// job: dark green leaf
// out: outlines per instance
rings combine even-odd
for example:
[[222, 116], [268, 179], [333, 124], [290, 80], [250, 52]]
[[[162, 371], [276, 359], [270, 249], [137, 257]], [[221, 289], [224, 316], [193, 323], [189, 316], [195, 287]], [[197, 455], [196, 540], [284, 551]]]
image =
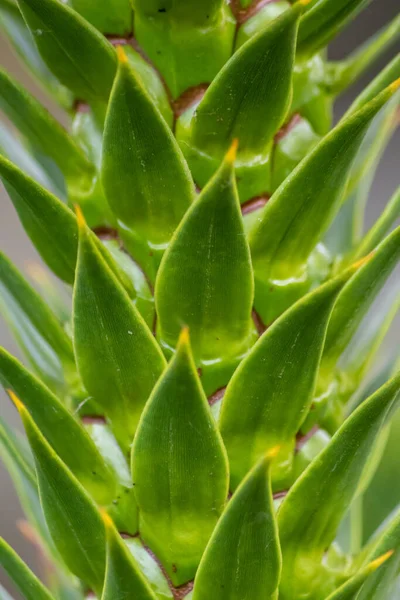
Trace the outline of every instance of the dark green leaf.
[[115, 528], [111, 519], [106, 513], [103, 517], [105, 523], [107, 542], [107, 551], [105, 580], [103, 589], [102, 600], [125, 600], [131, 597], [137, 600], [155, 600], [156, 598], [152, 591], [137, 567], [131, 554]]
[[374, 442], [390, 410], [396, 403], [400, 386], [400, 374], [398, 374], [357, 409], [345, 422], [329, 444], [316, 458], [292, 487], [281, 505], [278, 516], [280, 536], [283, 558], [283, 572], [280, 593], [281, 600], [288, 600], [307, 592], [311, 597], [316, 594], [330, 594], [334, 585], [334, 575], [322, 563], [323, 555], [335, 537], [339, 525], [357, 489]]
[[269, 469], [271, 457], [267, 455], [251, 472], [234, 495], [214, 531], [203, 557], [196, 575], [193, 600], [227, 600], [275, 600], [281, 573], [281, 556], [278, 532], [272, 496]]
[[235, 150], [233, 146], [220, 169], [189, 210], [178, 228], [164, 257], [157, 277], [155, 294], [159, 328], [158, 333], [163, 345], [168, 348], [175, 347], [182, 325], [189, 326], [196, 361], [212, 361], [220, 362], [222, 357], [232, 359], [237, 357], [251, 345], [253, 330], [251, 312], [253, 296], [253, 281], [250, 254], [244, 231], [233, 171]]
[[90, 438], [84, 429], [72, 415], [51, 392], [37, 378], [32, 375], [15, 359], [4, 350], [0, 348], [0, 380], [4, 388], [10, 388], [23, 402], [41, 432], [58, 455], [73, 473], [84, 487], [89, 491], [98, 502], [104, 504], [111, 501], [114, 497], [116, 485], [114, 476], [107, 466]]
[[124, 36], [128, 36], [132, 31], [133, 17], [130, 0], [103, 0], [100, 5], [97, 0], [67, 0], [67, 3], [78, 12], [95, 27], [105, 34], [111, 34]]
[[19, 7], [33, 35], [40, 54], [53, 73], [58, 77], [61, 82], [72, 90], [79, 99], [85, 100], [90, 99], [107, 101], [115, 75], [116, 65], [116, 55], [110, 43], [92, 26], [76, 12], [64, 4], [55, 0], [18, 0]]
[[84, 489], [54, 452], [37, 427], [34, 423], [30, 414], [14, 394], [10, 393], [20, 413], [35, 460], [42, 507], [48, 527], [54, 542], [59, 552], [70, 571], [88, 584], [95, 592], [99, 593], [102, 587], [105, 568], [105, 534], [104, 525], [95, 505]]
[[179, 586], [193, 578], [205, 547], [220, 515], [224, 508], [228, 491], [228, 469], [225, 451], [199, 380], [190, 350], [188, 331], [183, 330], [177, 351], [164, 374], [156, 386], [144, 410], [133, 445], [132, 456], [132, 471], [140, 517], [139, 529], [142, 537], [161, 561], [174, 584]]
[[321, 141], [281, 185], [267, 204], [250, 234], [250, 244], [255, 274], [255, 307], [267, 325], [297, 298], [304, 294], [310, 286], [307, 261], [312, 251], [339, 209], [346, 187], [352, 164], [370, 124], [373, 118], [397, 89], [397, 85], [392, 85], [356, 113], [341, 121], [338, 126]]
[[80, 374], [87, 390], [103, 408], [109, 418], [117, 438], [127, 452], [132, 441], [140, 415], [154, 385], [164, 368], [165, 360], [153, 336], [126, 293], [105, 262], [93, 242], [89, 231], [80, 214], [80, 237], [77, 270], [74, 294], [74, 343], [77, 362]]
[[0, 564], [5, 570], [14, 583], [23, 595], [25, 600], [54, 600], [51, 594], [29, 568], [25, 564], [10, 546], [6, 543], [4, 539], [0, 538]]
[[229, 456], [231, 477], [231, 486], [234, 490], [242, 479], [267, 451], [279, 444], [280, 448], [274, 471], [274, 487], [279, 489], [280, 481], [286, 477], [291, 469], [297, 433], [311, 405], [328, 323], [334, 303], [343, 286], [354, 271], [339, 277], [319, 288], [297, 303], [270, 327], [258, 341], [240, 365], [230, 381], [223, 399], [220, 421], [220, 430]]
[[189, 170], [171, 131], [139, 82], [129, 64], [123, 49], [119, 47], [120, 60], [118, 73], [112, 93], [106, 121], [103, 147], [102, 180], [110, 206], [121, 222], [121, 232], [131, 253], [148, 272], [150, 277], [154, 279], [156, 266], [151, 257], [152, 253], [157, 254], [160, 261], [160, 253], [165, 247], [194, 197], [194, 187]]

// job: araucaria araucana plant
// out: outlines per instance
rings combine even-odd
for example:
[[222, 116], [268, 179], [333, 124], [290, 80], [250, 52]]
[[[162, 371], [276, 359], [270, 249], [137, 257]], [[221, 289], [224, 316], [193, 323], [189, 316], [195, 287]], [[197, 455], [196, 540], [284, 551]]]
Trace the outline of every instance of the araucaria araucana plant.
[[[375, 168], [395, 126], [399, 100], [400, 55], [396, 56], [359, 96], [335, 127], [332, 122], [333, 101], [400, 37], [399, 17], [345, 60], [328, 61], [326, 46], [370, 2], [361, 0], [0, 0], [0, 17], [4, 33], [38, 82], [65, 110], [66, 130], [12, 75], [0, 70], [0, 109], [17, 133], [5, 125], [0, 128], [0, 176], [25, 230], [44, 262], [64, 285], [58, 285], [37, 266], [31, 273], [36, 282], [31, 285], [2, 253], [0, 257], [0, 308], [22, 348], [27, 367], [1, 348], [0, 381], [20, 413], [26, 439], [0, 424], [0, 448], [26, 514], [23, 530], [43, 554], [43, 582], [36, 577], [3, 539], [0, 543], [0, 562], [26, 600], [189, 600], [394, 600], [400, 567], [400, 511], [394, 512], [368, 542], [358, 530], [363, 495], [375, 473], [400, 396], [400, 374], [395, 357], [378, 372], [380, 385], [366, 381], [399, 303], [399, 286], [384, 286], [400, 259], [400, 194], [398, 190], [371, 229], [364, 230], [363, 215]], [[338, 530], [350, 518], [351, 544]]]

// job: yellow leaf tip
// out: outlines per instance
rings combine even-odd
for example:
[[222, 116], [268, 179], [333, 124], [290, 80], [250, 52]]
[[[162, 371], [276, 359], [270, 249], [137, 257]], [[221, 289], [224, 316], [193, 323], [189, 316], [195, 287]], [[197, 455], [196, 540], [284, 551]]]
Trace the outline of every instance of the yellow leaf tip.
[[232, 164], [235, 162], [239, 145], [239, 141], [238, 139], [234, 139], [226, 155], [226, 160], [227, 162]]
[[21, 400], [18, 397], [11, 389], [8, 389], [7, 392], [10, 398], [14, 404], [20, 414], [25, 408], [25, 407]]
[[394, 550], [390, 550], [376, 559], [371, 562], [369, 566], [371, 570], [371, 571], [375, 571], [377, 569], [385, 562], [394, 554]]
[[107, 527], [105, 528], [112, 528], [113, 526], [113, 521], [112, 519], [106, 510], [102, 508], [100, 508], [100, 513], [105, 526]]
[[74, 209], [75, 207], [75, 212], [78, 225], [78, 226], [80, 229], [86, 225], [86, 223], [81, 207], [77, 204], [75, 204]]
[[357, 270], [365, 264], [369, 262], [372, 258], [374, 256], [375, 252], [373, 251], [364, 257], [358, 260], [351, 265], [351, 267], [353, 270]]
[[128, 62], [128, 58], [124, 49], [123, 46], [120, 45], [116, 47], [117, 55], [119, 63], [123, 64], [127, 64]]
[[400, 87], [400, 78], [399, 78], [393, 82], [389, 85], [389, 90], [393, 93], [395, 93]]
[[277, 445], [268, 450], [265, 456], [266, 459], [270, 461], [277, 457], [281, 449], [281, 445]]
[[311, 3], [312, 0], [298, 0], [298, 3], [296, 3], [300, 6], [306, 6]]
[[179, 338], [178, 344], [179, 346], [184, 345], [188, 345], [190, 340], [189, 329], [189, 327], [185, 326], [181, 331]]

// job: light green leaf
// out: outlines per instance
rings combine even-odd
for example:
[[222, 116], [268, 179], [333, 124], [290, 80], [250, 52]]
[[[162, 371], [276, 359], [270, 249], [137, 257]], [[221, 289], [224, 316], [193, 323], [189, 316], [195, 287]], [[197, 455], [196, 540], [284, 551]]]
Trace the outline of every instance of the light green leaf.
[[392, 553], [390, 550], [389, 552], [378, 558], [373, 561], [357, 573], [327, 598], [327, 600], [353, 600], [360, 597], [357, 594], [364, 584], [374, 572], [378, 569], [391, 557]]
[[390, 410], [397, 400], [400, 387], [400, 373], [361, 405], [345, 422], [333, 438], [329, 445], [318, 455], [290, 490], [279, 510], [278, 519], [283, 559], [283, 572], [280, 593], [281, 600], [288, 600], [307, 592], [310, 598], [320, 598], [322, 593], [329, 594], [334, 586], [333, 574], [321, 563], [324, 554], [336, 535], [337, 529], [357, 489], [374, 442], [382, 427]]
[[62, 83], [72, 90], [79, 99], [86, 100], [90, 99], [107, 101], [115, 75], [116, 65], [116, 55], [110, 43], [91, 25], [76, 12], [64, 4], [55, 0], [18, 0], [19, 7], [31, 31], [40, 54], [50, 69]]
[[0, 538], [0, 564], [23, 595], [25, 600], [54, 600], [51, 594], [11, 547], [7, 544], [3, 538]]
[[215, 361], [216, 368], [222, 358], [234, 359], [249, 347], [252, 341], [253, 325], [251, 319], [251, 312], [253, 296], [253, 281], [250, 254], [244, 231], [233, 171], [235, 147], [232, 148], [218, 172], [189, 210], [178, 228], [164, 257], [157, 278], [155, 295], [158, 318], [158, 334], [165, 348], [175, 347], [182, 326], [189, 326], [196, 361], [203, 360], [206, 369], [206, 361]]
[[381, 215], [375, 222], [356, 249], [355, 258], [359, 258], [374, 250], [379, 243], [382, 242], [383, 238], [400, 216], [400, 186], [390, 199]]
[[133, 17], [130, 0], [103, 0], [100, 5], [96, 0], [67, 0], [68, 4], [94, 26], [99, 30], [105, 34], [127, 36], [132, 32]]
[[368, 5], [371, 0], [321, 0], [313, 2], [301, 21], [299, 32], [298, 49], [298, 53], [303, 54], [310, 55], [316, 52], [328, 44], [330, 40], [334, 37], [360, 12]]
[[258, 220], [250, 233], [250, 244], [255, 274], [255, 306], [265, 324], [268, 324], [295, 300], [306, 292], [310, 286], [309, 274], [306, 263], [308, 258], [340, 207], [352, 165], [364, 137], [373, 118], [396, 91], [398, 85], [392, 85], [357, 112], [339, 123], [294, 170], [274, 194], [263, 210]]
[[[166, 578], [162, 570], [155, 557], [150, 554], [138, 537], [125, 539], [125, 542], [135, 561], [145, 577], [156, 596], [160, 600], [172, 599], [173, 595]], [[188, 596], [185, 596], [185, 600], [187, 600]]]
[[0, 306], [2, 314], [9, 324], [18, 342], [34, 368], [47, 380], [60, 383], [65, 379], [60, 366], [73, 370], [74, 359], [71, 341], [59, 322], [38, 294], [27, 282], [7, 258], [0, 252]]
[[132, 454], [132, 470], [136, 496], [139, 508], [141, 536], [161, 561], [174, 585], [180, 586], [193, 578], [205, 547], [220, 515], [224, 508], [228, 491], [228, 467], [225, 451], [199, 380], [190, 350], [188, 330], [184, 329], [182, 333], [176, 354], [155, 388], [144, 410], [133, 445]]
[[79, 214], [80, 237], [76, 280], [74, 292], [74, 345], [78, 368], [86, 389], [103, 408], [109, 419], [114, 432], [124, 451], [128, 452], [140, 415], [154, 385], [164, 368], [165, 360], [153, 336], [126, 293], [103, 259], [92, 240], [89, 230]]
[[107, 514], [103, 514], [106, 529], [107, 545], [106, 571], [103, 591], [102, 600], [125, 600], [131, 597], [137, 600], [155, 600], [156, 598], [148, 584], [137, 567], [131, 554], [116, 530], [111, 519]]
[[20, 363], [4, 350], [0, 348], [0, 380], [4, 388], [10, 388], [23, 402], [41, 432], [58, 455], [73, 473], [84, 487], [88, 490], [99, 503], [111, 502], [115, 494], [116, 482], [113, 474], [107, 466], [85, 430], [72, 415], [51, 392], [35, 377], [28, 372]]
[[72, 573], [84, 581], [97, 593], [101, 592], [105, 568], [105, 534], [104, 525], [95, 505], [84, 489], [58, 457], [40, 432], [26, 408], [14, 394], [10, 393], [20, 413], [35, 460], [41, 502], [46, 521], [51, 535], [56, 546], [65, 563]]
[[75, 270], [77, 246], [77, 230], [75, 217], [71, 210], [64, 205], [61, 201], [25, 174], [8, 160], [0, 156], [0, 175], [20, 218], [25, 230], [45, 262], [61, 279], [69, 283], [73, 283]]
[[[118, 73], [112, 93], [105, 126], [102, 167], [102, 180], [110, 206], [120, 221], [121, 233], [129, 250], [153, 279], [162, 253], [194, 196], [194, 185], [188, 168], [173, 134], [137, 79], [121, 46], [118, 50], [120, 60]], [[157, 256], [152, 260], [152, 253]]]
[[271, 456], [266, 456], [249, 474], [234, 495], [214, 531], [202, 559], [195, 580], [193, 600], [227, 600], [276, 600], [278, 596], [278, 588], [281, 571], [281, 554], [270, 480], [270, 466]]
[[294, 305], [264, 333], [237, 369], [229, 383], [223, 399], [220, 421], [220, 429], [230, 460], [231, 488], [235, 489], [242, 479], [264, 454], [276, 445], [280, 446], [277, 460], [274, 464], [274, 488], [279, 490], [282, 483], [291, 471], [297, 433], [311, 405], [327, 328], [334, 303], [343, 286], [354, 271], [352, 270], [343, 277], [339, 277], [319, 288]]
[[249, 158], [266, 152], [270, 141], [285, 119], [291, 101], [292, 85], [292, 78], [298, 23], [302, 8], [300, 2], [273, 21], [262, 31], [239, 49], [214, 80], [196, 109], [193, 117], [191, 142], [200, 152], [208, 152], [218, 160], [222, 158], [235, 138], [239, 139], [240, 156]]

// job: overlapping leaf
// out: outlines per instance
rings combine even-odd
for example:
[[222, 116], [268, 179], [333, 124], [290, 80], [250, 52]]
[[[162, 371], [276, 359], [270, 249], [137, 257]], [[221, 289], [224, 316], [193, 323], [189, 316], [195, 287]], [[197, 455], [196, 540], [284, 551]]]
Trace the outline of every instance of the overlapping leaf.
[[111, 34], [125, 36], [132, 32], [133, 16], [131, 6], [129, 0], [108, 0], [100, 5], [96, 0], [67, 0], [68, 4], [85, 18], [89, 22], [102, 32], [106, 34]]

